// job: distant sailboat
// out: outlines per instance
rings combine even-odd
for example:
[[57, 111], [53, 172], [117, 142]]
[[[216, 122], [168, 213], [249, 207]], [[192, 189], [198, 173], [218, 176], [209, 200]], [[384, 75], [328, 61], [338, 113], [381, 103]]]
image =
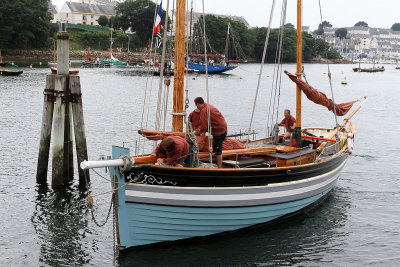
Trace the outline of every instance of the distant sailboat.
[[[373, 64], [372, 68], [362, 68], [361, 69], [360, 64], [359, 62], [359, 67], [357, 68], [353, 68], [353, 71], [356, 72], [381, 72], [385, 71], [385, 70], [384, 66], [375, 68], [375, 56], [374, 54], [373, 60]], [[360, 56], [360, 60], [361, 62], [361, 58]]]
[[110, 60], [101, 60], [102, 63], [107, 64], [118, 65], [122, 66], [123, 65], [127, 65], [127, 63], [126, 62], [122, 62], [118, 60], [118, 59], [113, 56], [112, 51], [113, 50], [112, 46], [113, 42], [112, 35], [113, 29], [111, 29], [110, 46]]
[[207, 66], [207, 73], [222, 73], [236, 68], [238, 66], [229, 66], [229, 63], [236, 63], [245, 62], [242, 60], [228, 60], [229, 43], [230, 27], [230, 23], [228, 23], [227, 35], [226, 39], [225, 52], [223, 55], [218, 54], [212, 55], [208, 55], [209, 62], [201, 62], [201, 60], [205, 56], [201, 54], [190, 54], [191, 61], [185, 63], [189, 70], [200, 73], [206, 73], [206, 64]]

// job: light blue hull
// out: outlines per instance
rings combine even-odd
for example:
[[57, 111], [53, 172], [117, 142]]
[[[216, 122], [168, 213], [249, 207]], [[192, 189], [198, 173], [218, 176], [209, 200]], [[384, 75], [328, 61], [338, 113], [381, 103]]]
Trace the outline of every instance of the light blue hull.
[[330, 189], [318, 195], [310, 198], [280, 204], [250, 207], [228, 208], [209, 208], [187, 207], [181, 207], [154, 205], [134, 203], [126, 203], [127, 218], [128, 222], [125, 228], [120, 230], [120, 235], [127, 237], [124, 241], [126, 247], [145, 245], [166, 241], [173, 241], [183, 239], [210, 235], [240, 229], [262, 223], [265, 223], [307, 207], [329, 192]]

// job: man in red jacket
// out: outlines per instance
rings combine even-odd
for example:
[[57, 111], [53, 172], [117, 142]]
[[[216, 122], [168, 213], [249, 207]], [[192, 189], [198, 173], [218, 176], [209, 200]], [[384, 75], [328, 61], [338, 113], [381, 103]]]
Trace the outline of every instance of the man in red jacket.
[[284, 136], [285, 139], [291, 138], [291, 134], [296, 127], [296, 119], [290, 114], [290, 110], [286, 109], [284, 111], [284, 119], [277, 125], [280, 126], [285, 126], [286, 132]]
[[178, 167], [183, 167], [185, 158], [189, 152], [189, 145], [185, 139], [179, 136], [171, 136], [162, 140], [160, 144], [156, 148], [153, 154], [158, 157], [157, 163], [166, 163], [166, 164]]
[[200, 124], [200, 110], [197, 108], [189, 114], [189, 121], [191, 122], [193, 130], [197, 130], [195, 129], [199, 128]]
[[200, 123], [199, 127], [195, 131], [196, 134], [200, 134], [204, 133], [208, 131], [208, 110], [207, 106], [209, 107], [210, 113], [210, 119], [211, 133], [213, 137], [213, 150], [216, 157], [218, 168], [222, 168], [222, 144], [225, 139], [227, 135], [227, 124], [223, 116], [218, 109], [211, 105], [204, 102], [203, 98], [197, 96], [194, 100], [196, 106], [200, 111]]

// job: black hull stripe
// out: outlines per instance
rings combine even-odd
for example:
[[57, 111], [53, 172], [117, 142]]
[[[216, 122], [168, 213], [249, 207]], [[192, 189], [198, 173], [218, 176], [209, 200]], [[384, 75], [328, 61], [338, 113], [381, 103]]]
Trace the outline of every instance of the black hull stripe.
[[[303, 187], [317, 184], [325, 181], [332, 178], [325, 174], [314, 177], [310, 176], [304, 179], [298, 181], [277, 183], [259, 186], [241, 187], [231, 187], [233, 188], [225, 187], [196, 187], [198, 188], [190, 187], [160, 186], [156, 185], [134, 184], [126, 184], [126, 190], [129, 190], [145, 192], [168, 193], [181, 194], [210, 195], [217, 195], [242, 194], [244, 189], [250, 193], [254, 193], [277, 192], [287, 190], [302, 188]], [[345, 162], [343, 162], [339, 167], [341, 171], [344, 166]]]
[[242, 194], [215, 195], [172, 194], [149, 192], [126, 191], [126, 202], [152, 204], [160, 205], [181, 206], [204, 207], [237, 207], [254, 206], [276, 204], [289, 202], [303, 199], [315, 196], [334, 186], [340, 173], [342, 166], [329, 175], [329, 179], [318, 184], [308, 185], [303, 188], [292, 189], [279, 192], [249, 193], [243, 190]]
[[290, 168], [253, 169], [246, 169], [223, 171], [217, 169], [204, 171], [200, 170], [166, 168], [162, 168], [150, 166], [143, 166], [135, 168], [130, 171], [124, 173], [126, 178], [130, 174], [142, 173], [166, 180], [171, 182], [175, 182], [178, 186], [191, 187], [207, 187], [214, 186], [218, 187], [237, 186], [262, 186], [268, 184], [303, 180], [323, 174], [335, 169], [342, 163], [346, 161], [348, 154], [342, 153], [337, 157], [330, 159], [325, 162], [318, 164], [313, 164]]

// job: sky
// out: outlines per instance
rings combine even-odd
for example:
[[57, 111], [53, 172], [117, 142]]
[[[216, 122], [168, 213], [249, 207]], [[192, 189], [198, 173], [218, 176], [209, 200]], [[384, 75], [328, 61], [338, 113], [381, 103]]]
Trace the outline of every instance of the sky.
[[[400, 23], [400, 0], [321, 0], [322, 15], [323, 20], [327, 20], [336, 28], [352, 26], [359, 21], [366, 21], [370, 27], [389, 28], [396, 22]], [[208, 13], [243, 16], [252, 27], [260, 27], [268, 25], [271, 8], [273, 0], [204, 0], [205, 12]], [[303, 26], [310, 26], [312, 30], [316, 29], [321, 21], [318, 2], [319, 0], [303, 0]], [[288, 6], [286, 22], [296, 25], [296, 6], [297, 0], [287, 0]], [[275, 11], [273, 17], [273, 27], [279, 26], [280, 14], [282, 0], [276, 0]], [[193, 0], [194, 12], [202, 12], [202, 0]], [[57, 5], [59, 11], [66, 0], [52, 0], [53, 4]], [[165, 8], [167, 0], [163, 0], [163, 8]], [[170, 0], [170, 10], [172, 7], [172, 0]]]

